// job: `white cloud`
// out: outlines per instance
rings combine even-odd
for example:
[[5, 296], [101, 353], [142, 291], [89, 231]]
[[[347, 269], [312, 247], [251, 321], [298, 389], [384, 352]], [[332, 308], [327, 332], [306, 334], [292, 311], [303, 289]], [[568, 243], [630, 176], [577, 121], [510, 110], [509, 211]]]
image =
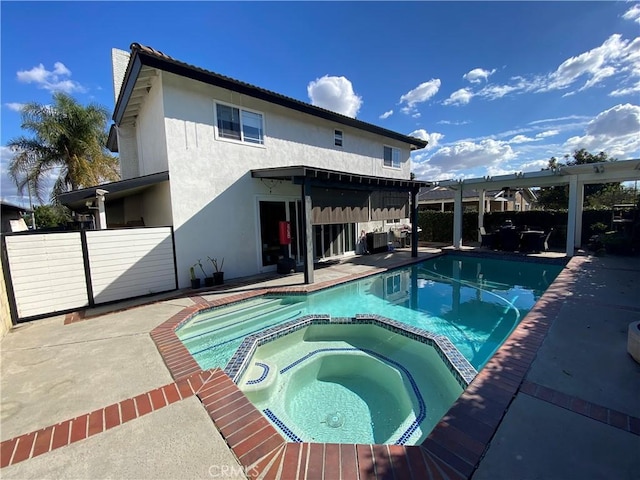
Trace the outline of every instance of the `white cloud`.
[[[507, 95], [527, 93], [540, 93], [568, 89], [583, 79], [584, 83], [576, 90], [566, 92], [565, 97], [601, 84], [607, 79], [614, 77], [620, 87], [609, 95], [618, 96], [636, 93], [638, 89], [637, 85], [633, 86], [624, 86], [633, 78], [640, 77], [640, 37], [630, 40], [623, 39], [620, 34], [613, 34], [599, 46], [569, 58], [563, 62], [551, 73], [534, 75], [527, 78], [520, 76], [513, 76], [508, 84], [489, 84], [477, 91], [466, 90], [467, 99], [463, 95], [463, 91], [454, 92], [450, 98], [446, 100], [444, 104], [463, 104], [452, 99], [453, 95], [459, 95], [467, 104], [471, 97], [479, 97], [494, 101]], [[479, 83], [481, 78], [476, 74], [473, 78]], [[474, 69], [468, 75], [477, 70], [487, 71], [480, 69]]]
[[339, 77], [326, 75], [322, 77], [310, 82], [307, 87], [307, 92], [312, 104], [350, 117], [355, 118], [362, 104], [362, 98], [354, 93], [352, 84], [348, 79], [342, 76]]
[[423, 150], [430, 150], [438, 146], [440, 140], [444, 138], [443, 134], [437, 132], [429, 133], [424, 129], [419, 129], [407, 134], [410, 136], [422, 139], [428, 141], [428, 146]]
[[628, 50], [630, 42], [622, 39], [621, 34], [613, 34], [600, 46], [565, 60], [554, 72], [549, 75], [547, 84], [540, 89], [546, 91], [566, 88], [584, 76], [588, 78], [583, 88], [588, 88], [598, 83], [604, 78], [612, 76], [633, 61], [634, 52]]
[[433, 79], [422, 83], [414, 89], [401, 96], [399, 103], [406, 105], [401, 109], [404, 114], [411, 114], [415, 113], [416, 104], [424, 102], [428, 100], [438, 92], [441, 85], [440, 79]]
[[393, 110], [390, 110], [385, 112], [378, 117], [381, 119], [385, 119], [389, 117], [394, 113]]
[[613, 91], [609, 93], [609, 96], [622, 96], [638, 94], [640, 93], [640, 80], [633, 85], [629, 87], [620, 88]]
[[5, 103], [5, 106], [11, 110], [18, 112], [21, 112], [23, 107], [26, 105], [22, 103], [12, 102], [8, 102], [10, 103]]
[[559, 122], [567, 120], [586, 120], [592, 118], [587, 116], [573, 115], [568, 116], [553, 118], [543, 119], [529, 122], [528, 125], [534, 125], [544, 123], [550, 123]]
[[443, 147], [436, 151], [429, 159], [430, 165], [439, 167], [444, 170], [454, 171], [471, 169], [479, 167], [497, 166], [511, 159], [515, 158], [515, 154], [511, 147], [508, 143], [491, 139], [485, 139], [478, 143], [466, 141], [462, 141], [450, 146]]
[[481, 80], [487, 81], [489, 76], [495, 73], [496, 69], [490, 70], [480, 68], [476, 68], [463, 75], [463, 78], [474, 84], [483, 82]]
[[640, 4], [635, 3], [629, 10], [623, 14], [623, 18], [627, 20], [631, 20], [635, 22], [640, 24]]
[[530, 89], [530, 84], [523, 79], [518, 79], [517, 83], [512, 85], [496, 85], [492, 84], [486, 86], [477, 93], [478, 96], [492, 100], [498, 99], [503, 97], [513, 92], [521, 93]]
[[536, 141], [536, 139], [534, 138], [528, 137], [524, 135], [515, 135], [510, 141], [509, 139], [509, 143], [517, 144], [531, 142]]
[[445, 105], [463, 105], [468, 104], [474, 95], [472, 91], [467, 88], [462, 88], [452, 93], [443, 103]]
[[542, 159], [540, 160], [534, 160], [522, 163], [520, 166], [520, 171], [526, 172], [527, 171], [538, 171], [544, 168], [548, 167], [549, 159]]
[[0, 193], [3, 200], [16, 205], [22, 205], [23, 201], [23, 197], [18, 194], [16, 185], [10, 178], [8, 174], [8, 166], [13, 157], [14, 153], [6, 146], [0, 146]]
[[30, 70], [17, 71], [17, 77], [18, 81], [24, 83], [34, 83], [40, 88], [52, 91], [62, 91], [67, 93], [78, 92], [83, 92], [87, 90], [77, 82], [65, 77], [71, 77], [71, 72], [62, 62], [55, 62], [53, 71], [48, 71], [42, 63]]
[[435, 123], [445, 125], [452, 125], [457, 126], [466, 125], [470, 123], [470, 121], [453, 121], [445, 120], [441, 120]]
[[541, 132], [537, 134], [536, 135], [536, 139], [540, 139], [558, 135], [560, 133], [559, 130], [557, 130], [553, 129], [555, 130], [550, 130]]
[[571, 151], [582, 148], [592, 152], [604, 151], [610, 156], [623, 159], [629, 156], [636, 156], [640, 150], [640, 105], [620, 104], [598, 114], [585, 128], [585, 135], [571, 137], [566, 141], [564, 146], [566, 150]]

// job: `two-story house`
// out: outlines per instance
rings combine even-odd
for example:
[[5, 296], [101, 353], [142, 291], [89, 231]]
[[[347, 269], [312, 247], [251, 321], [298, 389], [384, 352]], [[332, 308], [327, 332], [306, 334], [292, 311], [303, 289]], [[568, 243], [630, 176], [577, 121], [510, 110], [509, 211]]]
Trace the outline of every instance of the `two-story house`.
[[[427, 142], [348, 117], [177, 60], [156, 50], [134, 43], [129, 51], [112, 50], [115, 98], [114, 123], [109, 136], [109, 148], [119, 153], [123, 181], [104, 185], [107, 226], [141, 224], [146, 226], [173, 225], [180, 287], [189, 284], [189, 267], [199, 259], [223, 258], [226, 277], [241, 277], [275, 269], [278, 259], [286, 255], [305, 267], [307, 281], [313, 281], [313, 261], [324, 257], [344, 255], [355, 250], [360, 228], [369, 231], [391, 219], [409, 218], [419, 189], [429, 183], [410, 180], [410, 151], [426, 147]], [[67, 195], [66, 204], [78, 210], [95, 189]], [[290, 230], [290, 239], [283, 238], [283, 225]]]

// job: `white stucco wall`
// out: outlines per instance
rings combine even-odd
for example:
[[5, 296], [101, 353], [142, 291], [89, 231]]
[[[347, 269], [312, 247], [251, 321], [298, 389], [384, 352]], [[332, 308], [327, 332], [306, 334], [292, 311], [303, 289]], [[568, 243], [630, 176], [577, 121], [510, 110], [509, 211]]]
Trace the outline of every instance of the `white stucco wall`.
[[121, 178], [126, 179], [134, 178], [140, 175], [138, 156], [137, 129], [134, 125], [122, 125], [117, 128], [119, 162]]
[[144, 218], [145, 226], [168, 226], [172, 225], [171, 197], [170, 190], [170, 186], [169, 182], [163, 182], [145, 190], [143, 198], [143, 210], [142, 217]]
[[160, 75], [153, 78], [151, 88], [147, 94], [141, 107], [136, 121], [139, 167], [139, 175], [143, 176], [168, 170], [166, 135], [164, 121], [163, 87]]
[[[261, 270], [257, 200], [271, 198], [296, 200], [300, 198], [300, 186], [284, 182], [270, 186], [250, 176], [250, 169], [299, 165], [353, 172], [359, 174], [408, 179], [410, 174], [409, 146], [403, 143], [297, 112], [256, 99], [163, 72], [161, 89], [154, 86], [138, 118], [141, 165], [141, 174], [151, 173], [148, 158], [162, 158], [162, 145], [166, 145], [166, 155], [170, 176], [171, 204], [180, 287], [189, 285], [189, 267], [199, 259], [204, 262], [208, 256], [225, 259], [225, 277], [231, 278], [255, 274]], [[265, 126], [265, 146], [258, 146], [215, 139], [214, 100], [262, 112]], [[401, 149], [401, 169], [392, 169], [383, 167], [383, 144]], [[158, 131], [156, 122], [163, 115], [166, 134], [166, 144], [154, 133]], [[334, 129], [343, 130], [343, 147], [334, 147]], [[161, 91], [163, 96], [161, 109], [156, 95]], [[151, 155], [152, 144], [156, 151]]]

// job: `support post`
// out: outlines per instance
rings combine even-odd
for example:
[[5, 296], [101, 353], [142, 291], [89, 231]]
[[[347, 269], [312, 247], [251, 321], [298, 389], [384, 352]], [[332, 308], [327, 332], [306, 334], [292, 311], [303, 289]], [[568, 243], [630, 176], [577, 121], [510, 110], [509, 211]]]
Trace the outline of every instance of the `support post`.
[[577, 187], [576, 212], [575, 226], [574, 248], [578, 248], [581, 247], [582, 235], [582, 222], [584, 203], [584, 182], [578, 182]]
[[107, 229], [107, 223], [105, 207], [105, 200], [104, 193], [99, 193], [97, 190], [96, 197], [96, 201], [98, 213], [97, 218], [96, 217], [97, 222], [96, 229]]
[[568, 213], [567, 222], [566, 245], [566, 256], [571, 257], [574, 255], [577, 211], [578, 184], [576, 175], [570, 175], [569, 190]]
[[460, 189], [455, 191], [454, 204], [453, 231], [453, 247], [456, 249], [460, 249], [462, 245], [462, 195], [463, 189], [461, 183], [458, 188]]
[[481, 189], [479, 192], [478, 215], [478, 235], [477, 239], [479, 243], [483, 240], [480, 232], [480, 228], [484, 226], [485, 201], [485, 189]]
[[418, 257], [418, 220], [417, 197], [419, 192], [419, 188], [412, 188], [411, 193], [410, 212], [412, 229], [411, 236], [411, 257]]
[[302, 188], [302, 208], [303, 236], [304, 276], [305, 285], [314, 283], [313, 242], [313, 227], [311, 223], [311, 212], [312, 208], [311, 191], [311, 187], [309, 179], [305, 178]]

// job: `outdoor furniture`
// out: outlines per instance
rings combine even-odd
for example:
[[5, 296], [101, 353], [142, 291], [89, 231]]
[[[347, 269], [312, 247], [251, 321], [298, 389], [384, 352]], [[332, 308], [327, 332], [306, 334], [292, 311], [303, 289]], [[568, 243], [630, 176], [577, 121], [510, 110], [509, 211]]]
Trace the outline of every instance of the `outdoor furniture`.
[[515, 227], [502, 227], [498, 232], [499, 243], [498, 244], [498, 249], [509, 251], [513, 251], [517, 250], [519, 246], [520, 237]]
[[494, 248], [494, 234], [487, 233], [484, 227], [479, 227], [479, 231], [481, 236], [481, 247], [486, 247], [492, 249]]
[[544, 231], [534, 230], [525, 230], [520, 233], [520, 246], [519, 250], [522, 252], [537, 252], [541, 251], [541, 238], [544, 237], [545, 233]]

